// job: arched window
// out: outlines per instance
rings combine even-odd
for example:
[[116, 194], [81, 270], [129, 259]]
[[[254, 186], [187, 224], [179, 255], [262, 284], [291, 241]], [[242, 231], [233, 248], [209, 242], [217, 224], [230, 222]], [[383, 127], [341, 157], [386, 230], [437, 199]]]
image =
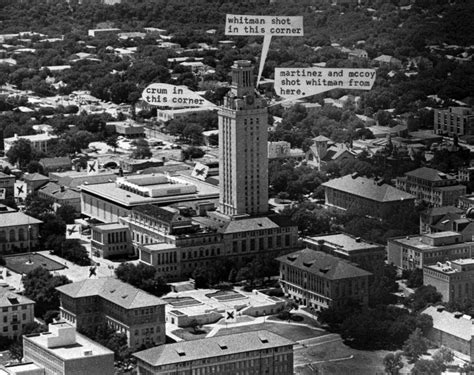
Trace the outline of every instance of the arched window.
[[18, 232], [18, 237], [19, 241], [25, 241], [25, 230], [22, 228], [20, 228]]
[[9, 240], [10, 242], [14, 242], [16, 241], [16, 237], [15, 232], [12, 228], [9, 232]]
[[0, 233], [0, 242], [6, 242], [6, 232], [3, 230], [1, 230]]

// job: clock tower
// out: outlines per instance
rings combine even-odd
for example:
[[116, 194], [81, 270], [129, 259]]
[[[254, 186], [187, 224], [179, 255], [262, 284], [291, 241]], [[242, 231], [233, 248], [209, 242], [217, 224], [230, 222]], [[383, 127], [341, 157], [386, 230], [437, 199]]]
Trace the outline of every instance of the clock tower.
[[268, 137], [267, 108], [265, 100], [256, 95], [254, 84], [253, 67], [249, 61], [245, 60], [234, 61], [232, 68], [232, 80], [231, 89], [224, 99], [224, 103], [218, 113], [219, 129], [219, 185], [220, 189], [219, 208], [220, 213], [232, 217], [246, 215], [253, 215], [266, 214], [268, 210], [268, 162], [267, 147]]

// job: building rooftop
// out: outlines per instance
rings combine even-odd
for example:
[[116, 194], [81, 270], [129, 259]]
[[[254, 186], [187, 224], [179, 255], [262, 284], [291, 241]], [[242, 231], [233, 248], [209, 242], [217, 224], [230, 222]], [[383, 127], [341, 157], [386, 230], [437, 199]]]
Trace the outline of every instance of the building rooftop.
[[412, 177], [424, 180], [433, 181], [431, 182], [440, 181], [455, 180], [455, 177], [442, 172], [432, 168], [422, 167], [406, 173], [405, 172], [405, 176]]
[[163, 345], [142, 351], [134, 354], [135, 357], [153, 366], [159, 366], [221, 356], [225, 356], [244, 352], [248, 352], [283, 346], [293, 346], [294, 342], [268, 331], [263, 330], [220, 336], [216, 336], [198, 340], [180, 342], [171, 344]]
[[127, 309], [131, 309], [156, 306], [166, 304], [163, 300], [130, 285], [113, 278], [103, 278], [99, 279], [89, 279], [78, 282], [68, 284], [55, 288], [59, 291], [73, 298], [77, 298], [91, 296], [99, 296], [115, 304]]
[[395, 188], [387, 184], [378, 185], [376, 181], [365, 177], [347, 175], [342, 177], [331, 180], [322, 184], [322, 186], [327, 187], [369, 199], [381, 202], [386, 202], [406, 200], [415, 200], [414, 196], [401, 190]]
[[8, 211], [10, 212], [0, 212], [0, 228], [15, 226], [24, 225], [28, 225], [39, 224], [43, 222], [39, 220], [27, 215], [22, 212], [14, 212]]
[[[39, 346], [48, 350], [49, 353], [63, 360], [77, 359], [91, 356], [92, 355], [96, 356], [101, 355], [109, 355], [113, 353], [112, 351], [80, 334], [76, 333], [74, 327], [75, 338], [75, 342], [71, 344], [65, 341], [68, 344], [58, 344], [58, 346], [51, 346], [51, 338], [58, 335], [53, 332], [46, 332], [38, 334], [33, 334], [24, 336], [24, 339], [30, 341]], [[60, 329], [62, 328], [67, 329], [74, 328], [66, 323], [58, 323], [54, 324], [50, 324], [50, 328]]]
[[320, 251], [316, 251], [311, 249], [306, 248], [277, 258], [279, 262], [290, 265], [317, 275], [323, 278], [332, 280], [366, 276], [372, 275], [371, 273], [359, 268], [348, 262], [339, 258]]
[[317, 244], [320, 243], [327, 246], [332, 246], [348, 252], [360, 250], [365, 249], [375, 248], [379, 248], [384, 245], [367, 242], [363, 240], [359, 237], [355, 237], [344, 233], [337, 233], [339, 234], [334, 234], [319, 236], [313, 236], [304, 238], [304, 242], [309, 242]]
[[49, 177], [43, 175], [39, 173], [26, 173], [23, 177], [24, 180], [27, 181], [49, 181]]
[[[164, 205], [182, 201], [188, 201], [193, 200], [218, 198], [219, 192], [218, 188], [208, 183], [183, 175], [177, 175], [176, 178], [183, 182], [184, 186], [194, 186], [198, 189], [193, 192], [181, 194], [174, 192], [171, 185], [167, 194], [160, 196], [151, 197], [138, 194], [132, 191], [123, 189], [113, 182], [88, 185], [82, 185], [81, 190], [96, 196], [116, 202], [125, 206], [129, 206], [149, 204], [157, 204]], [[153, 185], [148, 185], [144, 188], [153, 188]], [[134, 180], [126, 185], [134, 184]], [[143, 177], [147, 175], [140, 175]]]
[[472, 317], [456, 313], [451, 313], [445, 310], [444, 307], [430, 306], [421, 312], [422, 314], [426, 314], [432, 317], [433, 321], [433, 328], [450, 334], [463, 340], [470, 341], [474, 333], [473, 328], [474, 326], [471, 318]]
[[118, 223], [107, 223], [105, 224], [93, 225], [94, 230], [102, 230], [106, 231], [113, 230], [126, 229], [130, 228], [126, 225]]
[[6, 288], [0, 288], [0, 307], [5, 307], [19, 305], [29, 304], [33, 304], [36, 303], [32, 300], [22, 295], [14, 293]]

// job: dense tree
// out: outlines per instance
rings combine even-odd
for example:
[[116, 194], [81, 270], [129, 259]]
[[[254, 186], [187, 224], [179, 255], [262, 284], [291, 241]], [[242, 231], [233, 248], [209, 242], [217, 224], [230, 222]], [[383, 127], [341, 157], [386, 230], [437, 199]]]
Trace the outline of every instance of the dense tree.
[[141, 138], [139, 139], [138, 139], [133, 142], [134, 148], [134, 149], [131, 155], [131, 158], [138, 159], [146, 159], [151, 157], [152, 153], [150, 147], [148, 143], [145, 139]]
[[391, 352], [386, 354], [383, 360], [383, 362], [386, 374], [391, 375], [398, 375], [400, 370], [404, 365], [401, 357], [402, 353], [398, 351], [393, 353]]
[[26, 274], [23, 279], [24, 292], [25, 296], [35, 301], [35, 315], [42, 318], [47, 311], [52, 310], [59, 310], [59, 293], [55, 288], [71, 282], [66, 276], [53, 276], [49, 271], [42, 267], [38, 267]]
[[128, 283], [153, 295], [160, 296], [170, 291], [170, 288], [159, 274], [154, 267], [141, 263], [137, 265], [130, 263], [122, 263], [115, 271], [117, 278], [124, 282]]
[[442, 371], [441, 367], [434, 361], [433, 360], [425, 359], [419, 359], [415, 364], [411, 372], [412, 375], [441, 375]]
[[429, 304], [434, 304], [442, 300], [442, 295], [437, 291], [435, 287], [429, 285], [427, 286], [422, 286], [417, 289], [412, 295], [410, 295], [407, 302], [414, 310], [419, 311], [426, 307]]
[[428, 347], [427, 341], [424, 337], [421, 329], [417, 328], [408, 338], [405, 342], [403, 346], [403, 350], [405, 355], [409, 357], [415, 362], [417, 361], [419, 357], [427, 351]]
[[6, 156], [8, 157], [8, 161], [12, 164], [18, 164], [19, 168], [22, 169], [26, 167], [36, 156], [36, 153], [32, 146], [30, 141], [25, 139], [20, 139], [14, 142], [10, 149], [7, 151]]

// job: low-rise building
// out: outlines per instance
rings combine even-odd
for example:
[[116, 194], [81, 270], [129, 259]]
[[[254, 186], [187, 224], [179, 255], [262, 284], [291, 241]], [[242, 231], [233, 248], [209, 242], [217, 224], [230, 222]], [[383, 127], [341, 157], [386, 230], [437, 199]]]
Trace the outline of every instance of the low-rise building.
[[464, 303], [470, 301], [474, 301], [474, 259], [469, 258], [465, 259], [459, 259], [443, 262], [438, 262], [432, 265], [425, 265], [423, 268], [423, 285], [431, 285], [435, 287], [439, 293], [441, 293], [443, 302], [453, 302]]
[[38, 189], [43, 186], [50, 181], [49, 177], [43, 175], [39, 173], [28, 173], [24, 174], [23, 179], [25, 182], [27, 186], [27, 194], [36, 195], [37, 189]]
[[428, 315], [433, 319], [433, 326], [429, 330], [426, 336], [433, 344], [440, 346], [444, 346], [453, 351], [455, 356], [470, 362], [474, 360], [474, 325], [471, 316], [465, 315], [461, 313], [453, 313], [446, 311], [443, 306], [429, 306], [420, 313]]
[[191, 341], [164, 345], [134, 353], [137, 360], [138, 375], [160, 375], [216, 374], [225, 375], [248, 374], [289, 375], [294, 374], [293, 363], [293, 348], [294, 342], [269, 331], [262, 330], [214, 337]]
[[25, 325], [34, 322], [34, 306], [35, 302], [25, 296], [12, 292], [8, 287], [2, 286], [0, 288], [0, 336], [7, 337], [11, 339], [16, 338], [21, 335]]
[[457, 208], [453, 206], [442, 206], [440, 207], [435, 207], [429, 208], [420, 214], [420, 234], [429, 233], [439, 231], [432, 227], [440, 223], [447, 214], [455, 214], [462, 215], [465, 211], [461, 209]]
[[55, 208], [61, 207], [66, 205], [71, 206], [79, 213], [81, 209], [81, 201], [79, 192], [71, 189], [68, 189], [54, 182], [48, 182], [37, 190], [38, 197], [50, 200], [54, 202]]
[[459, 197], [466, 194], [466, 186], [459, 184], [455, 177], [431, 168], [424, 167], [405, 173], [405, 176], [396, 178], [396, 187], [415, 196], [418, 200], [423, 201], [436, 207], [454, 205], [456, 205]]
[[21, 212], [13, 210], [7, 206], [0, 204], [0, 250], [2, 254], [15, 252], [19, 250], [24, 250], [36, 248], [38, 241], [39, 225], [43, 222]]
[[306, 248], [277, 258], [280, 265], [280, 284], [285, 294], [302, 305], [318, 310], [334, 306], [339, 306], [350, 300], [355, 300], [364, 305], [368, 305], [368, 284], [371, 273], [360, 268], [342, 259], [326, 253]]
[[412, 210], [414, 206], [415, 197], [407, 192], [397, 189], [387, 184], [373, 180], [368, 178], [355, 175], [348, 175], [331, 180], [322, 184], [325, 190], [325, 204], [346, 210], [352, 210], [362, 214], [378, 217], [382, 217], [389, 214], [394, 211], [403, 212]]
[[64, 171], [71, 170], [72, 168], [72, 162], [70, 158], [71, 157], [66, 156], [65, 157], [61, 157], [43, 158], [39, 160], [39, 163], [43, 168], [44, 173], [47, 174], [51, 172]]
[[307, 237], [303, 238], [303, 244], [310, 249], [324, 252], [338, 257], [356, 264], [362, 268], [371, 271], [382, 266], [385, 260], [386, 256], [385, 246], [378, 244], [366, 241], [358, 237], [343, 233]]
[[117, 223], [109, 223], [111, 224], [96, 225], [91, 227], [91, 250], [93, 255], [99, 257], [106, 258], [122, 256], [128, 256], [133, 254], [133, 248], [130, 236], [130, 232], [128, 226]]
[[90, 279], [61, 286], [57, 288], [60, 296], [60, 314], [62, 319], [74, 326], [79, 330], [93, 328], [104, 322], [119, 332], [126, 334], [128, 347], [137, 348], [145, 344], [153, 344], [157, 345], [165, 343], [165, 302], [156, 297], [119, 280], [111, 278], [101, 278], [99, 279]]
[[450, 107], [447, 109], [434, 109], [434, 132], [437, 134], [446, 134], [450, 136], [458, 135], [456, 136], [473, 135], [474, 133], [474, 112], [472, 108], [464, 107]]
[[57, 323], [53, 324], [49, 324], [48, 332], [26, 335], [23, 336], [23, 361], [30, 362], [43, 369], [43, 374], [74, 375], [112, 375], [115, 373], [114, 368], [114, 353], [110, 350], [83, 336], [77, 333], [74, 327], [66, 323]]
[[48, 133], [42, 133], [40, 134], [30, 135], [18, 136], [16, 133], [14, 137], [4, 139], [4, 143], [5, 153], [12, 147], [14, 143], [21, 139], [27, 140], [31, 142], [31, 146], [37, 151], [44, 153], [48, 153], [48, 145], [50, 141], [57, 138], [56, 134], [55, 136]]
[[355, 153], [344, 144], [336, 144], [326, 137], [321, 135], [313, 139], [314, 143], [310, 147], [305, 156], [307, 164], [316, 168], [319, 170], [324, 169], [328, 163], [332, 162], [339, 164], [352, 160], [355, 160]]
[[426, 265], [431, 265], [448, 260], [473, 258], [474, 241], [463, 241], [462, 234], [450, 231], [444, 232], [430, 233], [419, 235], [392, 238], [388, 240], [387, 253], [388, 263], [394, 265], [398, 268], [403, 270], [407, 269], [411, 270], [417, 268], [421, 269]]

